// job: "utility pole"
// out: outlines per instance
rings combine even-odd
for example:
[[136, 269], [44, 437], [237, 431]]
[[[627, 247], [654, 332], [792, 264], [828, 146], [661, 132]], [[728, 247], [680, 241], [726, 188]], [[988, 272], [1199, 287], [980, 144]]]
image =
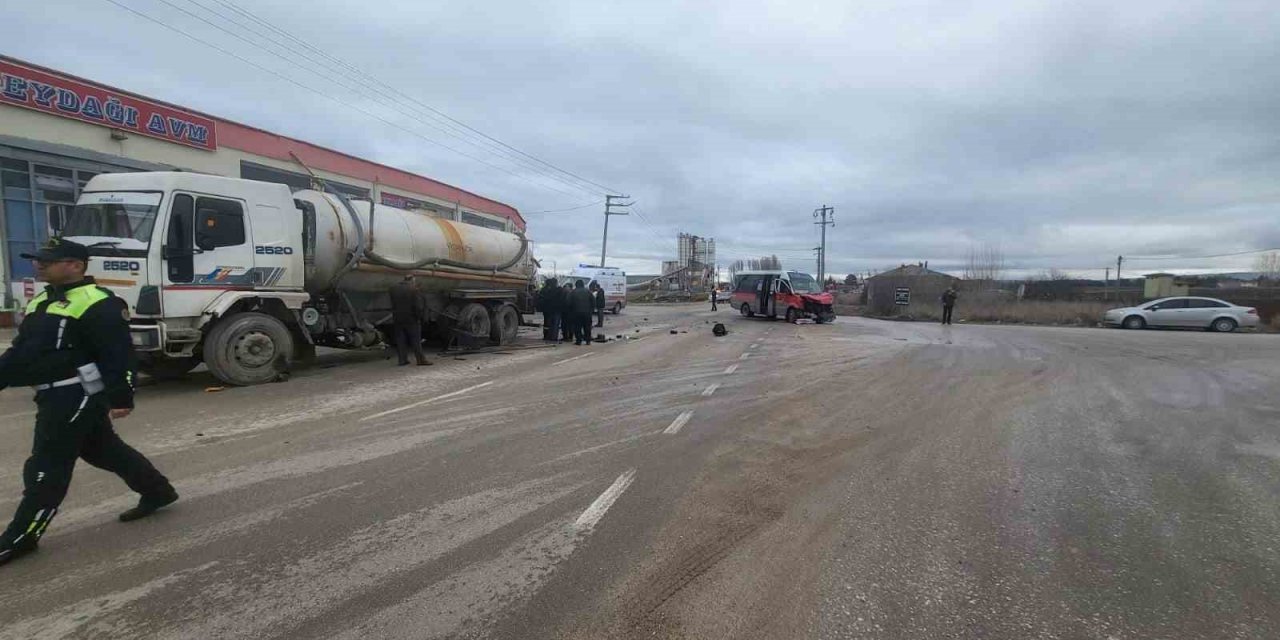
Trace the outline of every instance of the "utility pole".
[[814, 210], [813, 217], [821, 219], [813, 224], [821, 225], [821, 244], [818, 259], [818, 281], [822, 287], [825, 287], [825, 275], [825, 245], [826, 229], [828, 225], [834, 226], [834, 208], [823, 204], [822, 208]]
[[823, 263], [823, 247], [814, 247], [813, 250], [815, 252], [815, 256], [817, 265], [817, 272], [821, 273], [823, 267], [822, 263]]
[[631, 196], [619, 195], [606, 195], [605, 221], [604, 226], [600, 267], [605, 267], [606, 254], [607, 248], [607, 240], [609, 217], [615, 215], [627, 215], [630, 213], [625, 208], [630, 206], [633, 202], [627, 202], [615, 203], [614, 200], [626, 200]]
[[1116, 281], [1116, 285], [1117, 301], [1119, 298], [1119, 294], [1121, 283], [1121, 266], [1124, 259], [1122, 255], [1117, 257]]
[[1108, 266], [1105, 270], [1104, 281], [1104, 300], [1108, 298], [1108, 293], [1110, 289], [1110, 269]]

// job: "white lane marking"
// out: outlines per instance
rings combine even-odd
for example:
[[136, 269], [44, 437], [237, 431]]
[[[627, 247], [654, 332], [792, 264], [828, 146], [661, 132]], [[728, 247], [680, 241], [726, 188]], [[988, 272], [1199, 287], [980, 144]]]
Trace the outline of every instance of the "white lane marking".
[[694, 412], [691, 410], [689, 411], [685, 411], [675, 418], [672, 422], [663, 432], [665, 434], [672, 435], [678, 433], [681, 429], [692, 417]]
[[555, 366], [569, 362], [589, 357], [595, 355], [596, 352], [590, 352], [588, 353], [558, 361], [551, 364], [551, 366]]
[[555, 462], [584, 455], [612, 447], [624, 444], [655, 435], [655, 433], [643, 433], [618, 440], [580, 450], [557, 457], [549, 462]]
[[360, 419], [359, 422], [362, 422], [397, 413], [433, 402], [457, 396], [491, 385], [495, 381], [490, 381], [452, 392], [397, 408], [377, 413]]
[[634, 468], [619, 476], [612, 485], [601, 494], [577, 519], [573, 527], [579, 531], [591, 530], [597, 524], [626, 489], [633, 483], [636, 472]]
[[706, 388], [701, 394], [701, 396], [706, 397], [710, 396], [719, 388], [720, 384], [718, 383], [713, 383]]
[[748, 353], [744, 353], [740, 355], [740, 360], [747, 360], [750, 354]]
[[738, 369], [739, 365], [738, 364], [734, 364], [727, 367], [723, 373], [726, 374], [732, 374]]
[[750, 351], [756, 349], [759, 345], [759, 343], [754, 343], [749, 346]]

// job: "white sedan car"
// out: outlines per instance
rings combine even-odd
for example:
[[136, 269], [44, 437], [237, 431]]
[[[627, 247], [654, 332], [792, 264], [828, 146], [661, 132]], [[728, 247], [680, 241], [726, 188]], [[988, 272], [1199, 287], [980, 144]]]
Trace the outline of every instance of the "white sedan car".
[[1129, 329], [1155, 327], [1197, 328], [1221, 332], [1230, 332], [1242, 327], [1250, 328], [1258, 326], [1259, 318], [1256, 309], [1236, 305], [1217, 299], [1201, 297], [1170, 297], [1147, 302], [1137, 306], [1110, 310], [1105, 313], [1104, 324]]

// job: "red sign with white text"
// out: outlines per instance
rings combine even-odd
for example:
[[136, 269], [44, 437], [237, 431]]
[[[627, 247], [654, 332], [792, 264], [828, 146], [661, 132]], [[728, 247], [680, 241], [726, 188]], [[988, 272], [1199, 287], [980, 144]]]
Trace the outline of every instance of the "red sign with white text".
[[215, 121], [205, 117], [115, 92], [111, 90], [19, 65], [0, 59], [0, 104], [8, 104], [126, 131], [210, 151], [217, 149]]

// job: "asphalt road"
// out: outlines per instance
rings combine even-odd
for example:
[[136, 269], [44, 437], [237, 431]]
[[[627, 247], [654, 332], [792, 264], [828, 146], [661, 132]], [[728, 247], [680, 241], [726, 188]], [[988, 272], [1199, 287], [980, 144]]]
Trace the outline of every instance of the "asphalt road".
[[[440, 359], [432, 368], [396, 368], [373, 353], [328, 355], [284, 384], [209, 392], [207, 376], [144, 388], [136, 413], [117, 429], [172, 477], [184, 499], [154, 518], [123, 525], [113, 517], [134, 501], [118, 479], [84, 464], [39, 553], [0, 569], [0, 638], [1280, 638], [1280, 336], [893, 323], [843, 318], [834, 325], [790, 325], [709, 312], [700, 306], [632, 307], [606, 329], [638, 340]], [[16, 505], [33, 408], [25, 390], [0, 394], [0, 512]], [[713, 338], [710, 319], [725, 320], [731, 334]]]

